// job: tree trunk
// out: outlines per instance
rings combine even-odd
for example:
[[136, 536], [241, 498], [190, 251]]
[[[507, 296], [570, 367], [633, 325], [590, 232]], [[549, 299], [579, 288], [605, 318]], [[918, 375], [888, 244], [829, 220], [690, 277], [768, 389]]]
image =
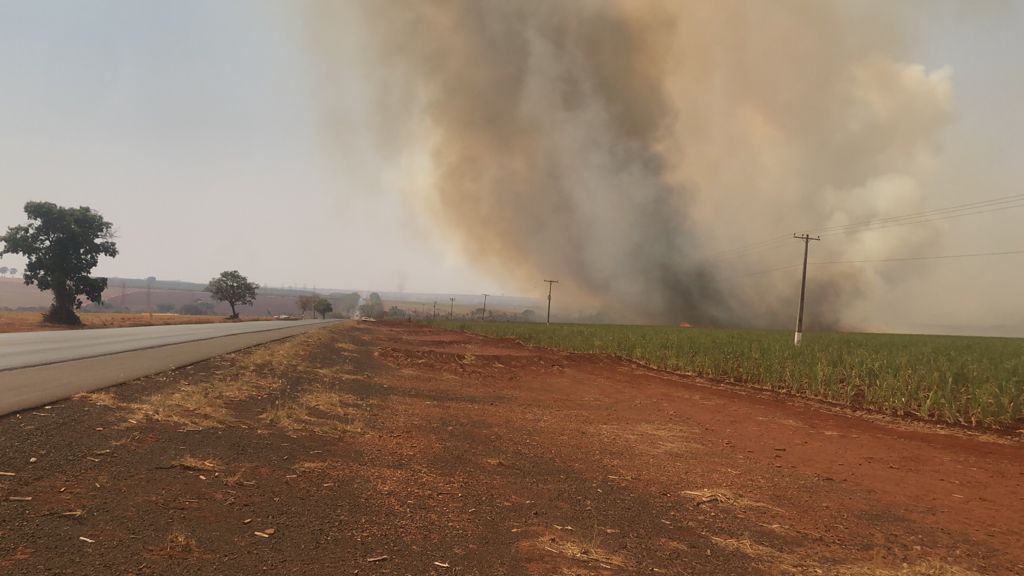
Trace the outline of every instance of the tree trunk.
[[235, 309], [235, 303], [229, 301], [229, 306], [230, 304], [232, 314], [231, 314], [230, 318], [233, 319], [237, 319], [238, 315]]
[[50, 323], [69, 325], [81, 325], [81, 320], [74, 311], [75, 297], [61, 282], [55, 283], [53, 288], [54, 300], [49, 310], [44, 316], [44, 321]]

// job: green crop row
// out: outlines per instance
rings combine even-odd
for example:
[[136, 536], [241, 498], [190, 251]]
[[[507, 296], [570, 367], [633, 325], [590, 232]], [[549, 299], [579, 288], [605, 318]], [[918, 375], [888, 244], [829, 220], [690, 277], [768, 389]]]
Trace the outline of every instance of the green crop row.
[[1000, 428], [1020, 427], [1024, 422], [1024, 340], [1000, 338], [823, 333], [807, 334], [800, 349], [793, 346], [791, 332], [751, 331], [642, 326], [519, 324], [515, 323], [446, 321], [439, 326], [497, 337], [511, 337], [526, 344], [577, 352], [614, 354], [660, 368], [768, 388], [900, 415], [911, 415], [953, 423]]

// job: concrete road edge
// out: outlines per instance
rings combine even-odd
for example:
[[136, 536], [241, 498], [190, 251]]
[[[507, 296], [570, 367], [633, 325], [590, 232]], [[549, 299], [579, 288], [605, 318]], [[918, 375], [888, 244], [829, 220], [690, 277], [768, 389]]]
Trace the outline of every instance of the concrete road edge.
[[92, 391], [127, 382], [145, 376], [187, 366], [213, 357], [334, 325], [331, 323], [290, 327], [219, 337], [57, 363], [0, 372], [0, 415], [7, 414], [52, 403], [80, 393]]

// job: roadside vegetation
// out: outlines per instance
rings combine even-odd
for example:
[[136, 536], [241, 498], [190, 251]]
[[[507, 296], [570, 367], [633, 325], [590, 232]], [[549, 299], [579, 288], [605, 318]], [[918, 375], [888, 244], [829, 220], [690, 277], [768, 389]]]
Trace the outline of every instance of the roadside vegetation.
[[794, 347], [789, 332], [721, 330], [647, 326], [559, 325], [442, 321], [439, 326], [495, 337], [511, 337], [526, 344], [587, 353], [609, 353], [660, 368], [756, 386], [899, 415], [909, 415], [950, 423], [998, 428], [1020, 428], [1024, 423], [1024, 339], [942, 336], [818, 333], [807, 336], [801, 349]]
[[[222, 316], [192, 316], [176, 314], [118, 313], [89, 312], [80, 314], [80, 324], [72, 326], [42, 322], [40, 312], [27, 312], [0, 311], [0, 333], [50, 331], [54, 330], [108, 328], [217, 323], [229, 321]], [[271, 319], [268, 317], [246, 316], [243, 321], [264, 320]]]
[[46, 202], [29, 202], [23, 207], [29, 223], [10, 227], [0, 238], [0, 257], [9, 254], [19, 254], [28, 258], [23, 278], [26, 285], [36, 284], [40, 290], [53, 292], [53, 302], [44, 316], [45, 322], [67, 325], [78, 325], [82, 322], [76, 312], [82, 307], [84, 298], [92, 302], [101, 302], [103, 292], [107, 286], [107, 278], [90, 276], [101, 256], [114, 257], [119, 253], [114, 238], [114, 227], [97, 212], [87, 207], [69, 208]]

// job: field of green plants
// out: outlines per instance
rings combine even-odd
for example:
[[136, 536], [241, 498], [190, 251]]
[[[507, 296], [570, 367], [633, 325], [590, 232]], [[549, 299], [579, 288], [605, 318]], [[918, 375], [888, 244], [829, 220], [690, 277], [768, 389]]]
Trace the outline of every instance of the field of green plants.
[[914, 415], [929, 419], [975, 426], [1018, 429], [1024, 426], [1024, 339], [940, 336], [820, 333], [806, 334], [802, 348], [795, 348], [789, 332], [691, 329], [662, 326], [556, 325], [453, 321], [437, 323], [443, 327], [498, 337], [510, 337], [527, 344], [577, 352], [614, 354], [660, 368], [798, 394], [899, 415]]

